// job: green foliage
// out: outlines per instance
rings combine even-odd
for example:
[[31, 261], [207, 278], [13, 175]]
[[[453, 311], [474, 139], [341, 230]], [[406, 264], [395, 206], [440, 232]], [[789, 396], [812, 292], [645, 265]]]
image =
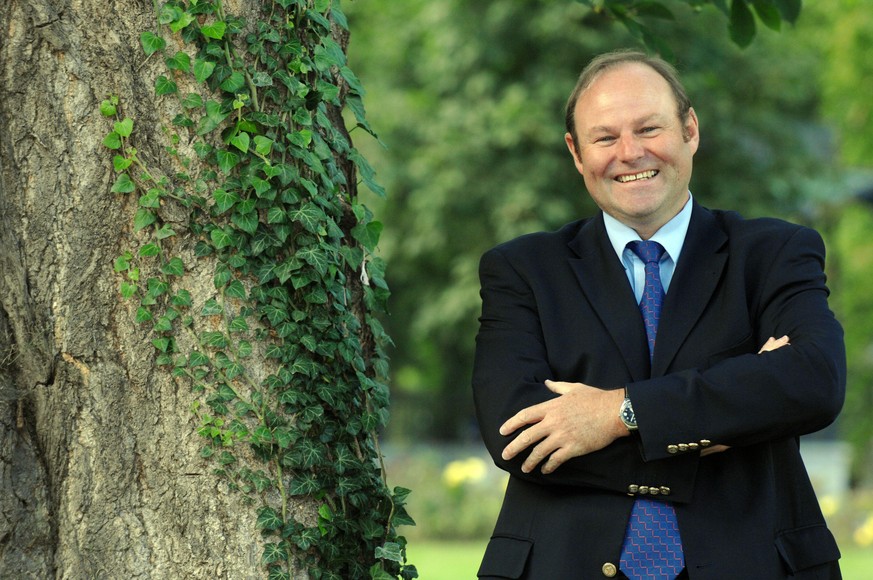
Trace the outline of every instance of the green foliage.
[[595, 14], [602, 14], [612, 18], [620, 23], [640, 42], [668, 57], [673, 54], [670, 44], [663, 35], [658, 34], [649, 23], [652, 19], [674, 20], [675, 16], [669, 5], [683, 3], [698, 11], [711, 4], [726, 16], [731, 39], [739, 46], [747, 47], [757, 35], [757, 20], [770, 29], [779, 31], [783, 21], [793, 24], [798, 18], [801, 8], [801, 0], [684, 0], [667, 3], [650, 0], [576, 0], [588, 7]]
[[[353, 146], [341, 115], [344, 99], [354, 100], [353, 114], [359, 127], [368, 128], [361, 104], [362, 88], [348, 67], [340, 41], [348, 32], [338, 2], [287, 0], [265, 3], [263, 20], [249, 24], [224, 11], [221, 0], [169, 1], [157, 8], [161, 30], [142, 33], [141, 43], [146, 56], [162, 56], [168, 72], [154, 81], [156, 99], [177, 98], [182, 111], [167, 130], [173, 142], [162, 165], [176, 165], [173, 177], [158, 177], [132, 146], [134, 122], [122, 113], [117, 96], [102, 102], [100, 112], [115, 121], [103, 144], [116, 153], [113, 163], [119, 174], [112, 190], [118, 194], [140, 193], [132, 228], [143, 245], [116, 258], [122, 297], [136, 301], [136, 321], [150, 326], [157, 364], [182, 381], [188, 381], [200, 398], [191, 406], [205, 443], [200, 455], [216, 463], [215, 473], [252, 501], [264, 544], [261, 561], [269, 578], [290, 578], [294, 570], [305, 569], [311, 578], [415, 578], [415, 568], [405, 563], [405, 541], [395, 526], [413, 523], [404, 508], [408, 490], [386, 488], [376, 434], [388, 422], [387, 358], [383, 350], [389, 339], [373, 314], [384, 306], [388, 293], [382, 260], [373, 255], [382, 227], [358, 198], [356, 175], [381, 195], [370, 167]], [[195, 299], [187, 273], [213, 267], [214, 296]], [[318, 506], [318, 524], [296, 519], [288, 502], [299, 495]], [[167, 218], [168, 206], [186, 213], [185, 223]], [[196, 240], [193, 261], [184, 261], [182, 249]]]
[[[355, 69], [368, 81], [368, 112], [388, 149], [375, 145], [365, 151], [391, 193], [390, 204], [371, 201], [381, 221], [389, 224], [379, 243], [391, 267], [392, 313], [384, 322], [398, 346], [393, 356], [394, 416], [388, 433], [448, 440], [475, 436], [469, 380], [479, 308], [478, 258], [490, 246], [528, 232], [551, 229], [596, 211], [564, 145], [563, 107], [578, 74], [591, 57], [603, 51], [637, 45], [636, 38], [605, 15], [578, 2], [481, 3], [471, 0], [371, 2], [366, 9], [349, 10], [356, 33], [352, 44]], [[704, 206], [741, 210], [745, 215], [798, 215], [809, 201], [832, 196], [835, 186], [830, 133], [816, 120], [818, 47], [807, 36], [786, 28], [780, 35], [761, 29], [755, 43], [742, 51], [729, 40], [720, 10], [695, 11], [676, 1], [670, 5], [675, 18], [648, 21], [653, 34], [669, 41], [700, 120], [702, 141], [695, 160], [691, 191]]]

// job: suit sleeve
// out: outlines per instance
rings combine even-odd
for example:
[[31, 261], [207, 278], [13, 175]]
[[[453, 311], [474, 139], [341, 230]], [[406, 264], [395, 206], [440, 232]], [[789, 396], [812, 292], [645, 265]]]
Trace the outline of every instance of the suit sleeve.
[[626, 493], [629, 482], [650, 482], [670, 488], [673, 501], [689, 501], [699, 457], [690, 456], [663, 461], [644, 461], [634, 438], [622, 438], [604, 449], [588, 455], [571, 459], [550, 475], [544, 475], [537, 469], [527, 475], [520, 470], [527, 453], [523, 453], [509, 461], [502, 460], [501, 451], [513, 438], [501, 436], [498, 431], [501, 424], [523, 408], [543, 402], [557, 396], [545, 387], [544, 380], [553, 378], [535, 297], [530, 285], [498, 248], [485, 254], [480, 262], [482, 313], [477, 339], [473, 378], [473, 386], [477, 415], [484, 442], [496, 464], [514, 476], [543, 485], [570, 485]]
[[[628, 391], [639, 420], [643, 454], [648, 461], [677, 455], [677, 444], [704, 440], [736, 447], [795, 437], [822, 429], [833, 421], [841, 409], [845, 397], [846, 364], [842, 329], [828, 306], [824, 269], [824, 246], [819, 234], [807, 228], [798, 228], [768, 260], [762, 260], [746, 274], [755, 346], [751, 352], [713, 362], [705, 368], [695, 368], [628, 385]], [[759, 355], [754, 352], [770, 336], [777, 337], [789, 335], [791, 345]]]

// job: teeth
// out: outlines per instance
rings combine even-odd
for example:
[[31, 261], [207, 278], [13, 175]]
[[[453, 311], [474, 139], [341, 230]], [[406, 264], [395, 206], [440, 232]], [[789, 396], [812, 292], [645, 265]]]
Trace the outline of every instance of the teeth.
[[654, 170], [648, 170], [636, 174], [628, 175], [623, 175], [616, 178], [616, 180], [622, 183], [632, 182], [633, 181], [651, 178], [657, 175], [658, 171]]

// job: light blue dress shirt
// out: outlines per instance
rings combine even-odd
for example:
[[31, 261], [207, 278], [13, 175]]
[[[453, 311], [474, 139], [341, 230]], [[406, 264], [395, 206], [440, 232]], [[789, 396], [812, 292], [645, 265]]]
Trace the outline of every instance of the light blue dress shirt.
[[[690, 221], [692, 207], [690, 191], [689, 198], [682, 210], [674, 217], [657, 231], [650, 239], [661, 244], [666, 250], [660, 261], [660, 275], [665, 294], [668, 292], [671, 280], [680, 256]], [[631, 250], [626, 248], [627, 242], [641, 240], [636, 231], [604, 212], [604, 220], [607, 233], [611, 243], [619, 259], [623, 265], [637, 301], [641, 300], [645, 282], [644, 262]]]

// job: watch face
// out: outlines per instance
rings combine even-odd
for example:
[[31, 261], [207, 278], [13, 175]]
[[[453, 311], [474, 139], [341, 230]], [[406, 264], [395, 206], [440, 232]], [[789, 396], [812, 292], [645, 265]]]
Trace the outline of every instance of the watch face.
[[626, 426], [631, 427], [636, 427], [637, 425], [633, 408], [629, 399], [625, 399], [624, 403], [622, 404], [621, 411], [621, 417]]

